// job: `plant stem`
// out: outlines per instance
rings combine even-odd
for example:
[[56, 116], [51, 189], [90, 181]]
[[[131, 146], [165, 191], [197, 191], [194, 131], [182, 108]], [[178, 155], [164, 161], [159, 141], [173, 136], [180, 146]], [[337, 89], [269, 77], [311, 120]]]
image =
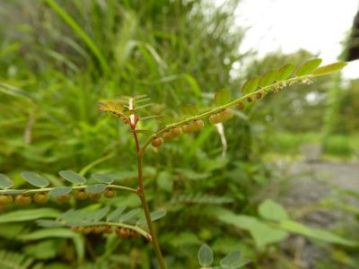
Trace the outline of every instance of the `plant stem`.
[[162, 254], [157, 236], [151, 219], [149, 206], [146, 198], [144, 190], [143, 175], [142, 169], [143, 167], [142, 162], [143, 156], [143, 152], [141, 152], [138, 137], [135, 128], [133, 125], [132, 130], [135, 142], [138, 162], [138, 188], [137, 193], [141, 201], [145, 216], [148, 228], [151, 236], [154, 249], [159, 263], [160, 269], [166, 269], [166, 266], [165, 261]]

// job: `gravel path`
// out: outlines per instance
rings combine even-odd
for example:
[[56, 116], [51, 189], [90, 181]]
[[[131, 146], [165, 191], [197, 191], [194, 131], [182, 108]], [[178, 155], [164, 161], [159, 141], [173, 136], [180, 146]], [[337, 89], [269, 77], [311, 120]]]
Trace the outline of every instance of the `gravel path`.
[[[347, 190], [359, 192], [359, 162], [295, 162], [290, 164], [286, 163], [280, 164], [281, 174], [288, 179], [284, 185], [281, 196], [280, 201], [298, 220], [310, 226], [324, 229], [345, 225], [349, 225], [354, 220], [353, 215], [337, 209], [332, 208], [341, 203], [346, 205], [359, 207], [359, 200], [343, 195], [343, 190]], [[325, 258], [328, 254], [313, 244], [306, 238], [299, 236], [291, 236], [283, 245], [283, 250], [290, 253], [295, 259], [300, 268], [311, 269], [315, 269], [315, 263], [318, 259]], [[316, 206], [324, 201], [331, 207], [330, 209], [319, 208]]]

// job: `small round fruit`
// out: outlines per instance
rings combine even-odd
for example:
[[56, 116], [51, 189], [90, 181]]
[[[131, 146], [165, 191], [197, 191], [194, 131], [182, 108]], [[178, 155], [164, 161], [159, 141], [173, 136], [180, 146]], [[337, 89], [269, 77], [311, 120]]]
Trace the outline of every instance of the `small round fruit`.
[[241, 111], [243, 110], [245, 106], [243, 102], [242, 103], [241, 101], [237, 103], [237, 109]]
[[104, 193], [104, 196], [107, 198], [113, 198], [116, 194], [116, 192], [110, 188], [107, 188]]
[[195, 131], [197, 131], [201, 130], [204, 126], [204, 121], [200, 119], [196, 120], [193, 122], [193, 123]]
[[130, 230], [126, 228], [122, 228], [118, 227], [117, 229], [116, 227], [116, 235], [122, 239], [126, 239], [129, 238], [130, 234], [131, 236]]
[[184, 133], [191, 133], [195, 130], [193, 130], [193, 125], [191, 124], [185, 124], [182, 128]]
[[130, 237], [135, 238], [139, 238], [140, 236], [141, 235], [137, 232], [133, 230], [131, 230], [130, 233]]
[[48, 202], [49, 198], [47, 193], [36, 193], [33, 198], [34, 202], [37, 204], [46, 204]]
[[88, 198], [88, 194], [83, 190], [77, 190], [75, 194], [75, 198], [78, 200], [86, 200]]
[[171, 132], [170, 131], [166, 131], [163, 135], [163, 138], [166, 140], [172, 140], [174, 138]]
[[220, 117], [219, 113], [216, 113], [209, 116], [209, 122], [212, 124], [216, 124], [220, 122], [221, 120], [220, 121]]
[[263, 92], [258, 92], [256, 95], [256, 97], [258, 100], [262, 98], [264, 96]]
[[226, 121], [231, 118], [233, 117], [233, 112], [228, 108], [226, 108], [226, 109], [221, 112], [220, 111], [220, 116], [222, 120], [223, 121], [221, 122]]
[[65, 203], [69, 202], [70, 198], [70, 195], [66, 194], [58, 196], [57, 195], [56, 200], [60, 203]]
[[249, 103], [253, 102], [253, 97], [252, 96], [248, 96], [247, 99], [247, 100]]
[[101, 197], [101, 193], [90, 193], [88, 196], [91, 201], [95, 201], [99, 199]]
[[173, 137], [176, 137], [182, 134], [182, 132], [183, 132], [181, 127], [176, 127], [172, 129], [171, 132]]
[[104, 228], [104, 233], [112, 233], [112, 227], [109, 225], [105, 225]]
[[156, 137], [158, 138], [154, 138], [152, 141], [152, 145], [153, 147], [157, 148], [162, 145], [163, 141], [164, 140], [160, 137]]
[[10, 195], [0, 195], [0, 205], [5, 206], [11, 204], [13, 201], [13, 197]]
[[19, 194], [21, 195], [17, 195], [15, 199], [15, 204], [19, 206], [26, 206], [30, 204], [32, 200], [30, 196]]

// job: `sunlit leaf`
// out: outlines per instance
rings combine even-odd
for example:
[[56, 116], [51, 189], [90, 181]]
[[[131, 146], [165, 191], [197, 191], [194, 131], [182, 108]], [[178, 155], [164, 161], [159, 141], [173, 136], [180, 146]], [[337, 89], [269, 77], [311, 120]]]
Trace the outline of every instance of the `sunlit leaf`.
[[295, 65], [291, 64], [286, 64], [277, 71], [277, 79], [280, 80], [285, 80], [289, 78], [292, 74], [295, 68]]
[[241, 89], [241, 91], [243, 94], [247, 94], [251, 92], [256, 90], [258, 86], [259, 80], [259, 78], [254, 78], [247, 80], [243, 85]]
[[12, 182], [9, 177], [4, 174], [1, 174], [0, 172], [0, 189], [7, 189], [12, 187]]
[[311, 73], [321, 64], [322, 60], [323, 59], [317, 58], [313, 59], [312, 59], [304, 63], [300, 66], [296, 72], [297, 77], [298, 76], [301, 76], [306, 75]]
[[110, 100], [108, 101], [101, 101], [99, 104], [99, 111], [104, 112], [110, 112], [116, 114], [123, 114], [124, 109], [124, 105], [120, 102], [118, 101], [114, 101]]
[[348, 64], [344, 62], [339, 62], [335, 63], [323, 66], [316, 69], [312, 72], [312, 75], [315, 76], [320, 76], [325, 75], [339, 71], [345, 67]]
[[181, 110], [184, 115], [192, 116], [193, 115], [198, 114], [198, 108], [194, 105], [186, 105], [182, 107]]
[[289, 219], [289, 217], [285, 209], [279, 204], [269, 199], [268, 199], [263, 202], [260, 205], [258, 209], [259, 214], [264, 218], [269, 220], [278, 221]]
[[43, 188], [48, 186], [49, 185], [49, 181], [45, 178], [36, 173], [32, 172], [25, 171], [21, 173], [21, 175], [27, 182], [36, 187]]
[[199, 264], [203, 267], [207, 267], [212, 265], [214, 259], [213, 255], [213, 251], [212, 250], [207, 244], [203, 244], [200, 248], [198, 252], [198, 260]]
[[59, 172], [59, 175], [65, 179], [73, 184], [84, 184], [86, 181], [86, 179], [82, 176], [78, 174], [73, 171], [69, 170], [63, 170]]
[[270, 71], [268, 72], [259, 78], [258, 86], [260, 87], [264, 87], [271, 84], [275, 80], [277, 75], [277, 71]]

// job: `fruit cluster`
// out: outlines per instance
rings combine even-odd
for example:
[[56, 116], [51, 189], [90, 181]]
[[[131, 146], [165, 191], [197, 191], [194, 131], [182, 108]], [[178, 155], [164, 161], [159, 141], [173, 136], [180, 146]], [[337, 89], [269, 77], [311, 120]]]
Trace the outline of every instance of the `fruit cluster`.
[[74, 226], [70, 229], [75, 232], [85, 234], [109, 234], [113, 232], [121, 239], [137, 238], [141, 237], [139, 233], [133, 230], [128, 228], [120, 227], [113, 228], [112, 226], [104, 224], [104, 225], [83, 226]]
[[[0, 194], [0, 206], [6, 206], [14, 203], [19, 206], [25, 206], [29, 205], [33, 202], [36, 204], [41, 205], [45, 204], [49, 201], [49, 196], [48, 192], [37, 192], [32, 195], [28, 193], [14, 195], [6, 194]], [[102, 195], [107, 198], [112, 198], [117, 194], [114, 190], [110, 188], [106, 188], [102, 193], [86, 193], [85, 189], [81, 189], [75, 190], [74, 195], [75, 199], [80, 200], [85, 200], [89, 199], [91, 200], [95, 200], [99, 199]], [[69, 202], [71, 195], [69, 194], [60, 195], [55, 197], [56, 201], [63, 203]]]

